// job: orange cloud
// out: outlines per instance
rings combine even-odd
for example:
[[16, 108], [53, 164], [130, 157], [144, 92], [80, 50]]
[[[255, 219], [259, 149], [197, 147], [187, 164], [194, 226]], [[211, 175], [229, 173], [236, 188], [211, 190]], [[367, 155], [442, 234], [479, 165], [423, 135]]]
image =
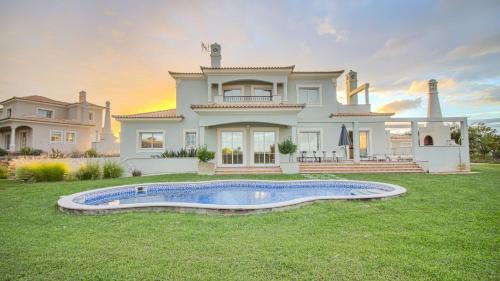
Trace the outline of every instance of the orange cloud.
[[415, 99], [403, 99], [394, 101], [381, 106], [377, 110], [377, 112], [388, 113], [400, 113], [400, 112], [412, 109], [417, 108], [419, 107], [422, 101], [422, 98], [419, 98]]

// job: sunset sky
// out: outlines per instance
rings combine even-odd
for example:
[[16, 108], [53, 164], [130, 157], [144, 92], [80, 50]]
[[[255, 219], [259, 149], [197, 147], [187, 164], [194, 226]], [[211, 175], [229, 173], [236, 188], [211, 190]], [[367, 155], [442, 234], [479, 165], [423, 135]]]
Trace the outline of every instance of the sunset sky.
[[[197, 72], [200, 65], [210, 65], [209, 54], [201, 52], [200, 42], [219, 42], [222, 46], [222, 66], [269, 66], [296, 65], [296, 70], [356, 70], [360, 83], [369, 82], [372, 88], [370, 97], [373, 110], [394, 111], [400, 116], [424, 116], [426, 111], [426, 80], [433, 78], [439, 80], [441, 104], [444, 116], [469, 116], [472, 120], [487, 119], [490, 124], [500, 129], [500, 1], [367, 1], [122, 1], [1, 1], [0, 8], [0, 100], [15, 96], [39, 95], [70, 102], [76, 102], [79, 90], [86, 90], [89, 101], [103, 105], [107, 99], [111, 101], [113, 113], [119, 114], [157, 110], [175, 107], [175, 84], [167, 70]], [[343, 75], [339, 80], [338, 96], [343, 98]]]

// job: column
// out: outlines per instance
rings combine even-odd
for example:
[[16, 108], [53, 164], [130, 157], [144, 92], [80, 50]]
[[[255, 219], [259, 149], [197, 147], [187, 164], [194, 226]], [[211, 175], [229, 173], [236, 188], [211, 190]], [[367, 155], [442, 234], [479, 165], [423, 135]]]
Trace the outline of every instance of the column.
[[211, 102], [212, 100], [212, 85], [209, 80], [208, 85], [207, 91], [208, 97], [208, 102]]
[[11, 127], [10, 142], [9, 147], [9, 151], [11, 152], [15, 152], [16, 148], [16, 137], [15, 139], [16, 132], [16, 128], [18, 127], [12, 126]]
[[368, 85], [365, 89], [365, 104], [370, 104], [369, 99], [369, 87]]
[[464, 170], [468, 171], [469, 169], [470, 171], [470, 158], [469, 143], [469, 139], [468, 126], [467, 119], [464, 119], [464, 120], [460, 122], [461, 138], [461, 146], [462, 144], [461, 151], [462, 151], [461, 156], [463, 160], [464, 166]]
[[412, 155], [414, 160], [416, 159], [416, 155], [417, 147], [419, 146], [418, 131], [418, 122], [414, 121], [412, 121], [411, 124], [411, 130], [412, 148]]
[[273, 96], [277, 95], [277, 83], [275, 82], [273, 82], [273, 91], [272, 95], [275, 95]]
[[206, 145], [205, 140], [205, 126], [200, 126], [199, 129], [199, 146], [202, 147]]
[[222, 90], [222, 83], [219, 82], [218, 85], [218, 95], [221, 96], [223, 95]]
[[293, 125], [295, 126], [291, 126], [291, 139], [294, 144], [297, 144], [297, 126]]
[[288, 101], [287, 88], [287, 82], [284, 82], [283, 85], [283, 101], [286, 102]]
[[354, 163], [359, 163], [360, 161], [360, 152], [359, 133], [359, 122], [353, 122], [353, 157]]

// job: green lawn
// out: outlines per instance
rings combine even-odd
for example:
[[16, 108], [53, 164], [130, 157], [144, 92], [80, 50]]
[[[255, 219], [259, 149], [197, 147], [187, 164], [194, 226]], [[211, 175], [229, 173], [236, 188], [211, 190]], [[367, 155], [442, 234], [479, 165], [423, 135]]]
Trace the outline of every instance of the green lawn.
[[[172, 213], [132, 213], [91, 216], [68, 215], [60, 212], [55, 208], [58, 196], [99, 187], [139, 182], [200, 180], [210, 178], [193, 175], [171, 175], [98, 181], [25, 184], [0, 180], [0, 280], [284, 280], [288, 279], [303, 280], [500, 280], [500, 165], [478, 165], [473, 168], [480, 174], [454, 175], [402, 174], [372, 174], [338, 175], [343, 178], [381, 181], [398, 184], [408, 189], [408, 193], [402, 197], [379, 201], [346, 201], [317, 203], [289, 211], [247, 216], [222, 216]], [[298, 176], [247, 176], [243, 178], [276, 179], [303, 178]]]

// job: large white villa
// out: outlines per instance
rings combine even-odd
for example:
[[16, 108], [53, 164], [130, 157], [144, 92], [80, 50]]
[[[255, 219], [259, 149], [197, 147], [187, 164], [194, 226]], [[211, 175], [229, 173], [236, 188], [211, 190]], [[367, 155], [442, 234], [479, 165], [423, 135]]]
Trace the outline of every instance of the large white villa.
[[[295, 167], [288, 162], [307, 162], [308, 168], [312, 164], [328, 168], [327, 163], [347, 164], [394, 162], [410, 162], [426, 172], [445, 172], [469, 170], [469, 159], [467, 129], [467, 119], [463, 117], [442, 118], [436, 80], [429, 80], [429, 108], [427, 118], [394, 118], [392, 113], [372, 113], [369, 96], [369, 83], [358, 84], [357, 72], [331, 71], [296, 71], [295, 66], [263, 67], [222, 67], [221, 62], [221, 46], [216, 43], [211, 45], [211, 67], [200, 66], [201, 71], [192, 73], [170, 72], [171, 77], [176, 80], [176, 108], [162, 111], [114, 116], [121, 124], [121, 159], [125, 162], [135, 159], [142, 159], [140, 163], [152, 162], [152, 157], [165, 151], [205, 146], [216, 153], [215, 162], [217, 169], [263, 167], [290, 172], [298, 171], [299, 163]], [[279, 143], [289, 138], [299, 146], [295, 157], [281, 156], [277, 148]], [[453, 122], [460, 124], [464, 139], [457, 145], [450, 137], [450, 125]], [[346, 86], [346, 104], [339, 103], [337, 95], [337, 82], [344, 73]], [[352, 143], [347, 150], [339, 146], [342, 124], [347, 127]], [[401, 137], [394, 137], [394, 130], [406, 130]], [[165, 167], [163, 172], [178, 171], [179, 167]]]

